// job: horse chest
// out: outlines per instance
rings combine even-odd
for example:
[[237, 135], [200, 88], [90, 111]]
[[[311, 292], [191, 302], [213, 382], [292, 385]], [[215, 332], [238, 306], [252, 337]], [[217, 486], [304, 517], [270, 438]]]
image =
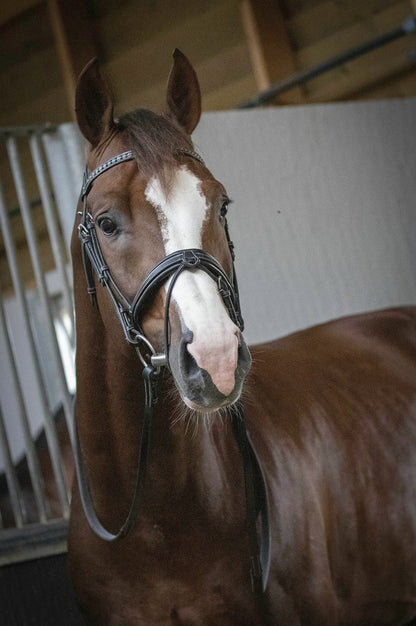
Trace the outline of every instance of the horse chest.
[[[88, 620], [103, 626], [169, 625], [184, 624], [226, 626], [255, 626], [260, 623], [256, 599], [251, 590], [247, 568], [247, 559], [244, 528], [235, 532], [234, 537], [206, 523], [198, 523], [191, 517], [172, 520], [163, 520], [143, 516], [132, 535], [116, 544], [103, 546], [100, 542], [93, 551], [90, 543], [88, 555], [81, 545], [76, 569], [83, 572], [76, 583], [77, 593], [83, 605], [89, 607]], [[88, 596], [82, 597], [87, 588]]]
[[246, 554], [246, 542], [244, 532], [237, 530], [234, 537], [209, 524], [194, 520], [191, 515], [188, 520], [183, 520], [181, 530], [177, 524], [150, 521], [140, 525], [138, 536], [138, 563], [145, 563], [146, 576], [140, 579], [140, 610], [145, 618], [145, 623], [188, 624], [242, 625], [247, 624], [253, 625], [257, 623], [255, 598], [251, 592], [248, 576]]

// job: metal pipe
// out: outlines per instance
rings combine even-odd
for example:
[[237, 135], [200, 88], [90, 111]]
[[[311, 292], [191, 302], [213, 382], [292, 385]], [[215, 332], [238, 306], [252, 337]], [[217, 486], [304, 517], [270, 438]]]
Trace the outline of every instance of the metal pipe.
[[[17, 414], [15, 417], [22, 426], [23, 436], [25, 444], [25, 451], [36, 505], [38, 513], [39, 522], [43, 523], [47, 521], [46, 505], [44, 493], [44, 487], [39, 462], [34, 445], [24, 401], [22, 389], [8, 331], [2, 298], [0, 292], [0, 332], [3, 334], [5, 351], [12, 376], [14, 393], [17, 403]], [[0, 440], [4, 436], [0, 434]]]
[[311, 68], [297, 73], [282, 82], [274, 84], [269, 88], [261, 92], [253, 98], [246, 101], [239, 105], [238, 109], [254, 108], [271, 101], [282, 93], [311, 80], [316, 77], [352, 60], [358, 57], [368, 53], [397, 39], [405, 35], [416, 33], [416, 16], [412, 15], [405, 20], [401, 26], [361, 45], [355, 47], [344, 53], [335, 56], [326, 61]]
[[[68, 532], [68, 522], [65, 520], [54, 520], [44, 524], [31, 524], [22, 529], [10, 528], [2, 530], [1, 534], [0, 567], [14, 563], [25, 562], [44, 557], [57, 555], [67, 552], [67, 544], [66, 539]], [[24, 624], [20, 620], [19, 624]], [[25, 625], [29, 622], [25, 621]]]
[[[60, 286], [62, 290], [64, 305], [72, 320], [73, 304], [72, 297], [66, 267], [67, 263], [66, 256], [62, 242], [61, 235], [58, 228], [58, 223], [51, 199], [52, 195], [47, 179], [45, 163], [43, 158], [39, 136], [38, 134], [32, 133], [29, 137], [30, 148], [36, 174], [48, 231], [51, 245], [56, 265], [61, 281]], [[73, 339], [73, 329], [70, 337]]]
[[68, 496], [65, 484], [62, 464], [59, 453], [59, 448], [53, 420], [48, 404], [46, 391], [37, 354], [26, 301], [23, 284], [18, 266], [16, 251], [8, 219], [7, 210], [1, 189], [1, 180], [0, 183], [0, 224], [2, 231], [4, 244], [14, 288], [18, 303], [23, 316], [28, 342], [28, 352], [32, 359], [37, 387], [39, 391], [43, 414], [45, 418], [45, 428], [57, 489], [62, 510], [65, 517], [69, 515]]
[[45, 326], [49, 339], [57, 369], [57, 377], [58, 385], [61, 395], [61, 399], [67, 423], [69, 434], [73, 432], [72, 423], [72, 399], [67, 386], [65, 372], [55, 330], [46, 283], [44, 270], [42, 266], [36, 232], [34, 227], [19, 157], [16, 138], [12, 137], [7, 139], [7, 149], [9, 156], [10, 164], [20, 206], [29, 250], [36, 281], [44, 316]]
[[59, 126], [56, 133], [42, 133], [42, 141], [51, 178], [51, 182], [56, 206], [58, 211], [65, 244], [67, 246], [68, 256], [70, 256], [70, 244], [72, 236], [75, 213], [79, 198], [79, 194], [85, 165], [84, 143], [78, 130], [74, 124], [67, 123]]
[[0, 408], [0, 448], [4, 460], [6, 480], [10, 497], [10, 501], [15, 523], [17, 528], [22, 528], [27, 520], [26, 512], [24, 506], [19, 485], [16, 474], [13, 462], [2, 412], [1, 407]]
[[46, 124], [33, 125], [19, 126], [0, 126], [0, 138], [6, 138], [10, 136], [19, 137], [27, 137], [31, 133], [42, 133], [51, 132], [56, 130], [56, 126], [52, 124], [48, 123]]
[[[57, 377], [61, 398], [69, 432], [72, 433], [72, 400], [67, 387], [65, 373], [55, 331], [46, 284], [45, 277], [40, 257], [36, 233], [34, 227], [19, 157], [16, 138], [10, 136], [6, 142], [9, 159], [22, 216], [33, 269], [46, 323], [46, 327], [57, 368]], [[60, 453], [56, 436], [54, 420], [48, 410], [45, 421], [45, 429], [47, 437], [51, 437], [51, 457], [55, 456], [57, 465], [61, 465]], [[64, 502], [67, 502], [66, 485], [63, 483]]]

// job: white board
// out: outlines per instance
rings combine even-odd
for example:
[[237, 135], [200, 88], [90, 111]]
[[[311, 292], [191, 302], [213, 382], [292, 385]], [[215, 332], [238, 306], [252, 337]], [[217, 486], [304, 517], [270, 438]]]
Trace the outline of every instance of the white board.
[[264, 341], [339, 316], [394, 305], [416, 303], [416, 99], [405, 100], [272, 108], [258, 110], [205, 113], [194, 135], [195, 143], [215, 176], [224, 183], [234, 203], [230, 208], [230, 226], [235, 245], [243, 311], [246, 322], [245, 335], [250, 342]]

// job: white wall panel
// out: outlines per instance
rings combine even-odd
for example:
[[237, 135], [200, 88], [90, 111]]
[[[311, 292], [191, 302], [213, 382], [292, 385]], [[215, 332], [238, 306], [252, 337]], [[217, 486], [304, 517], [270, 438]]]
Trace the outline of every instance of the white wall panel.
[[334, 317], [392, 305], [416, 303], [416, 144], [416, 99], [395, 101], [273, 108], [205, 114], [195, 132], [194, 139], [208, 166], [225, 185], [234, 203], [230, 209], [231, 234], [236, 244], [237, 264], [247, 336], [250, 342], [267, 340]]

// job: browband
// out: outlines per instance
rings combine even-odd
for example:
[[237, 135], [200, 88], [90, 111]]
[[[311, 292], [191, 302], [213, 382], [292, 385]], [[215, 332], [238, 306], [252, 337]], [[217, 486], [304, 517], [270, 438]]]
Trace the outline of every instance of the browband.
[[[130, 150], [111, 158], [96, 168], [89, 174], [85, 171], [84, 179], [81, 191], [81, 198], [83, 199], [88, 193], [95, 179], [104, 172], [123, 162], [134, 160], [134, 152]], [[175, 152], [175, 154], [188, 156], [197, 160], [203, 165], [205, 165], [203, 158], [194, 150], [180, 149]]]

